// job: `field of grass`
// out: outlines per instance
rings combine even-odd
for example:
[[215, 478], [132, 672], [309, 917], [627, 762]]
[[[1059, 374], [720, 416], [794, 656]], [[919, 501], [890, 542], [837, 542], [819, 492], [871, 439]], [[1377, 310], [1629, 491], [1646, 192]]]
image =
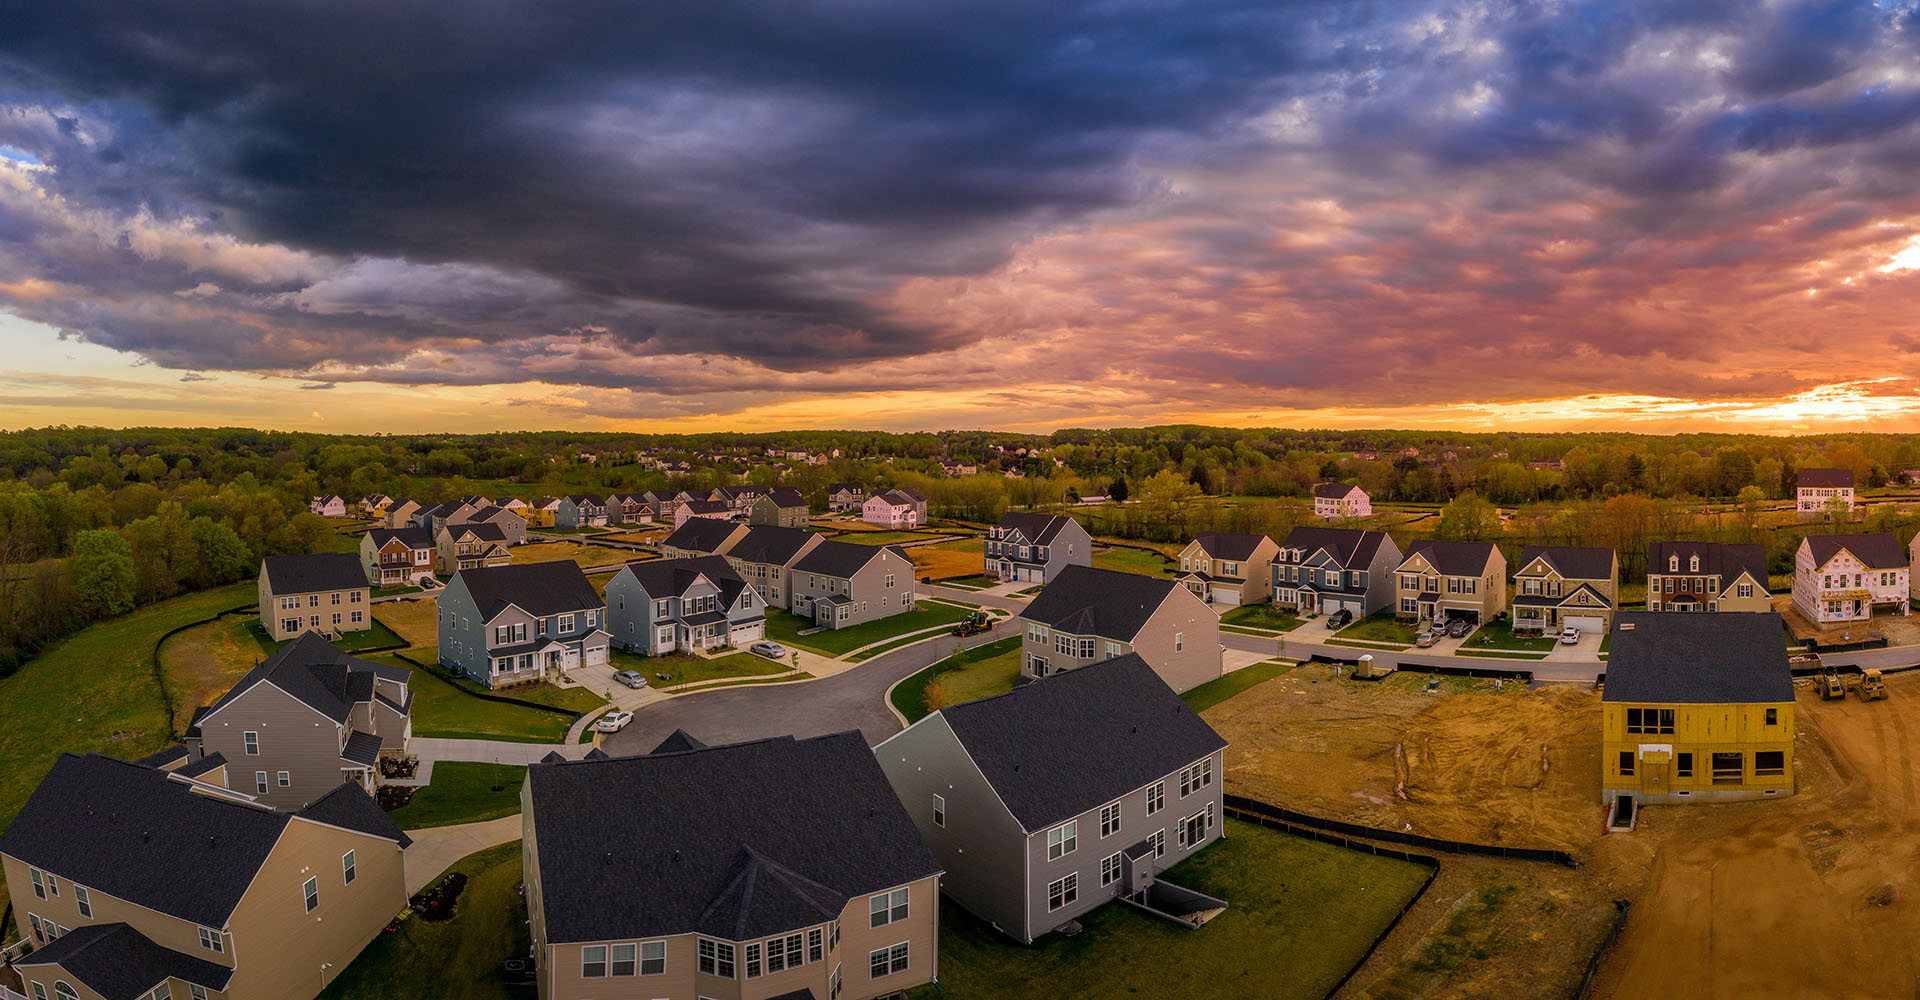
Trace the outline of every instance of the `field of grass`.
[[535, 534], [563, 536], [578, 535], [594, 535], [606, 533], [613, 529], [601, 526], [584, 526], [573, 528], [565, 528], [551, 527], [535, 529], [530, 529], [529, 533]]
[[1279, 631], [1289, 631], [1303, 624], [1305, 620], [1271, 604], [1262, 603], [1242, 606], [1224, 613], [1220, 618], [1223, 624]]
[[833, 657], [910, 632], [958, 622], [973, 610], [949, 604], [923, 602], [916, 605], [914, 610], [842, 629], [821, 631], [802, 638], [797, 633], [802, 629], [815, 627], [813, 621], [779, 610], [769, 611], [765, 633], [768, 639]]
[[437, 645], [437, 602], [431, 598], [395, 601], [373, 605], [374, 621], [385, 626], [412, 647], [431, 647]]
[[[777, 661], [746, 652], [740, 652], [708, 658], [683, 653], [649, 657], [618, 650], [610, 650], [610, 663], [617, 669], [630, 669], [641, 673], [651, 686], [662, 688], [677, 685], [781, 673], [793, 669], [790, 657]], [[659, 677], [661, 673], [670, 674], [668, 678]]]
[[1357, 621], [1334, 634], [1343, 639], [1393, 643], [1403, 646], [1411, 646], [1417, 634], [1414, 624], [1397, 619], [1391, 611], [1382, 611]]
[[514, 814], [520, 810], [520, 788], [525, 775], [525, 767], [472, 762], [442, 761], [434, 764], [429, 785], [416, 791], [406, 805], [387, 813], [404, 831], [482, 821]]
[[[996, 585], [998, 581], [981, 573], [969, 576], [941, 581], [937, 586], [952, 587], [960, 589], [979, 590]], [[928, 548], [939, 548], [937, 546]]]
[[[368, 659], [408, 669], [412, 675], [409, 686], [415, 696], [411, 710], [415, 735], [429, 737], [495, 739], [519, 742], [562, 742], [572, 720], [570, 715], [478, 698], [458, 688], [442, 669], [422, 660], [426, 666], [418, 667], [390, 655], [376, 655]], [[522, 691], [514, 690], [508, 696], [519, 697]]]
[[1021, 637], [1015, 636], [957, 652], [908, 678], [894, 688], [891, 697], [893, 706], [912, 724], [930, 713], [925, 698], [925, 689], [929, 681], [937, 677], [946, 694], [948, 704], [959, 704], [1002, 693], [1011, 689], [1020, 672], [1021, 656]]
[[522, 876], [521, 846], [517, 842], [470, 855], [451, 867], [470, 878], [457, 904], [456, 917], [446, 922], [429, 922], [415, 918], [403, 921], [395, 933], [378, 935], [319, 995], [320, 1000], [387, 1000], [398, 997], [433, 997], [439, 1000], [532, 1000], [533, 988], [508, 988], [501, 983], [500, 964], [506, 958], [526, 955], [529, 945], [525, 907], [516, 890]]
[[1165, 872], [1164, 880], [1229, 900], [1230, 907], [1199, 930], [1188, 930], [1116, 903], [1079, 918], [1084, 930], [1073, 937], [1049, 935], [1024, 948], [952, 904], [944, 903], [940, 919], [940, 987], [925, 986], [909, 994], [917, 1000], [939, 997], [957, 1000], [1098, 1000], [1151, 992], [1155, 984], [1184, 998], [1320, 998], [1345, 975], [1425, 882], [1428, 870], [1420, 865], [1366, 854], [1228, 819], [1223, 840]]
[[974, 538], [913, 547], [905, 550], [916, 565], [916, 575], [920, 577], [940, 578], [970, 574], [978, 575], [984, 586], [987, 581], [980, 573], [984, 558], [983, 543], [980, 539]]
[[1106, 569], [1152, 576], [1172, 577], [1177, 567], [1177, 562], [1161, 555], [1132, 548], [1113, 547], [1103, 551], [1096, 551], [1092, 558], [1092, 565], [1096, 568]]
[[584, 567], [611, 565], [634, 560], [643, 557], [644, 553], [615, 547], [587, 545], [565, 541], [548, 543], [520, 545], [511, 549], [513, 563], [517, 564], [571, 560]]
[[1483, 625], [1462, 644], [1462, 648], [1496, 650], [1551, 651], [1557, 642], [1557, 636], [1534, 633], [1514, 633], [1509, 620], [1501, 619]]
[[256, 620], [249, 615], [235, 614], [189, 629], [166, 639], [160, 646], [159, 655], [169, 691], [183, 718], [190, 718], [193, 709], [214, 702], [240, 678], [268, 655], [272, 644], [265, 642]]
[[933, 536], [926, 534], [892, 530], [849, 533], [835, 540], [867, 545], [885, 545], [913, 541], [923, 541]]
[[1250, 665], [1190, 689], [1181, 696], [1196, 712], [1204, 711], [1260, 683], [1292, 670], [1297, 664], [1285, 661], [1272, 660]]

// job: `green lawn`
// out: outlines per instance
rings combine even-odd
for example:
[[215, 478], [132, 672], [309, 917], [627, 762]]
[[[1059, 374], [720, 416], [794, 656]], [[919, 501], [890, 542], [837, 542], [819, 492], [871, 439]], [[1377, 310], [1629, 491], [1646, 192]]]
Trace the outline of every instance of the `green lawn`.
[[[641, 673], [650, 685], [663, 688], [676, 685], [781, 673], [793, 669], [791, 659], [773, 660], [750, 653], [742, 652], [707, 658], [684, 654], [649, 657], [611, 649], [609, 662], [617, 669], [630, 669]], [[661, 673], [671, 674], [669, 678], [660, 678]]]
[[387, 814], [404, 830], [409, 830], [489, 820], [517, 813], [520, 809], [520, 788], [525, 775], [525, 767], [472, 762], [445, 761], [434, 764], [429, 785], [416, 791], [406, 805]]
[[403, 921], [396, 932], [378, 935], [319, 995], [320, 1000], [388, 1000], [399, 997], [431, 997], [437, 1000], [533, 1000], [533, 988], [508, 988], [501, 983], [500, 964], [507, 957], [526, 956], [529, 945], [525, 908], [516, 890], [522, 876], [521, 846], [517, 842], [474, 854], [456, 863], [451, 870], [467, 874], [470, 879], [456, 905], [456, 917], [445, 922], [427, 922], [416, 917]]
[[1020, 674], [1021, 654], [1021, 637], [1015, 636], [957, 652], [898, 684], [892, 691], [892, 704], [911, 724], [930, 713], [925, 700], [925, 687], [936, 676], [946, 692], [948, 704], [960, 704], [1009, 691]]
[[833, 540], [873, 546], [893, 544], [910, 541], [923, 541], [935, 536], [927, 534], [898, 531], [876, 531], [872, 532], [854, 531], [835, 536]]
[[370, 596], [375, 598], [422, 592], [422, 588], [414, 586], [393, 586], [389, 587], [375, 587], [371, 589]]
[[1231, 906], [1199, 930], [1188, 930], [1113, 902], [1079, 919], [1085, 929], [1071, 938], [1051, 934], [1024, 948], [953, 905], [944, 902], [940, 920], [940, 984], [911, 992], [919, 1000], [935, 998], [1013, 1000], [1099, 1000], [1132, 995], [1176, 995], [1188, 999], [1320, 998], [1354, 966], [1425, 881], [1427, 868], [1228, 820], [1222, 840], [1164, 873], [1167, 881], [1226, 899]]
[[1221, 616], [1221, 623], [1277, 631], [1289, 631], [1303, 624], [1305, 620], [1271, 604], [1261, 603], [1234, 608]]
[[1292, 670], [1297, 664], [1291, 662], [1272, 660], [1250, 665], [1190, 689], [1181, 696], [1196, 712], [1208, 709], [1258, 684]]
[[941, 603], [921, 602], [914, 610], [842, 629], [821, 631], [802, 638], [797, 634], [801, 629], [813, 627], [813, 621], [776, 609], [768, 612], [766, 635], [768, 639], [835, 657], [859, 648], [917, 630], [956, 623], [971, 613], [972, 609]]
[[[357, 653], [370, 649], [403, 649], [409, 642], [375, 617], [370, 615], [370, 628], [358, 631], [341, 633], [339, 638], [331, 641], [333, 645], [350, 653]], [[275, 641], [270, 639], [255, 615], [249, 618], [247, 627], [264, 653], [272, 653], [294, 640]]]
[[612, 530], [606, 527], [592, 526], [571, 528], [560, 528], [554, 527], [534, 529], [529, 529], [528, 534], [533, 535], [552, 535], [561, 536], [602, 534]]
[[1092, 566], [1099, 568], [1155, 576], [1172, 577], [1178, 565], [1175, 561], [1153, 552], [1130, 548], [1113, 547], [1103, 551], [1096, 551], [1092, 558]]
[[1335, 633], [1340, 638], [1394, 643], [1404, 646], [1411, 646], [1417, 634], [1414, 623], [1398, 620], [1391, 611], [1383, 611], [1359, 620]]
[[1516, 633], [1512, 630], [1510, 620], [1499, 619], [1482, 626], [1462, 643], [1462, 648], [1498, 650], [1550, 651], [1555, 647], [1557, 636], [1534, 633]]
[[[573, 718], [568, 714], [482, 699], [458, 688], [443, 669], [423, 660], [419, 668], [388, 654], [368, 658], [412, 671], [410, 685], [414, 698], [411, 711], [416, 736], [439, 738], [497, 739], [518, 742], [562, 742]], [[501, 693], [517, 698], [518, 692], [510, 691]]]
[[998, 582], [982, 573], [976, 575], [941, 581], [934, 586], [952, 587], [962, 589], [976, 590], [985, 589], [994, 585]]

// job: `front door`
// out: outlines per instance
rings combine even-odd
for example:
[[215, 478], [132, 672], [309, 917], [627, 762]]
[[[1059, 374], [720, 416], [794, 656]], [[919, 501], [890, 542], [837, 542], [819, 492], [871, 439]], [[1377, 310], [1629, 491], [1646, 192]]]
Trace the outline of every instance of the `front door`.
[[1642, 771], [1642, 788], [1648, 795], [1664, 795], [1669, 789], [1670, 753], [1666, 751], [1642, 751], [1640, 758], [1640, 767]]

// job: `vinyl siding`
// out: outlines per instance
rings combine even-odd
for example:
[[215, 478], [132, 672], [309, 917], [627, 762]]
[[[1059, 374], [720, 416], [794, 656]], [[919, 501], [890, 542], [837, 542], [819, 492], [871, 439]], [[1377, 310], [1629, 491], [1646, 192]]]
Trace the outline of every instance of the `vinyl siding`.
[[[255, 771], [267, 772], [268, 792], [257, 797], [263, 802], [281, 810], [294, 810], [334, 789], [343, 779], [340, 753], [342, 738], [339, 724], [270, 683], [262, 681], [201, 723], [203, 755], [224, 753], [243, 793], [256, 796]], [[246, 755], [244, 732], [258, 732], [258, 755]], [[280, 769], [290, 772], [291, 786], [282, 789], [275, 780]]]
[[[407, 902], [402, 852], [397, 843], [297, 819], [290, 822], [231, 919], [236, 973], [228, 989], [234, 996], [267, 1000], [307, 1000], [344, 969]], [[308, 878], [318, 879], [319, 907], [310, 914], [305, 911], [303, 885]], [[343, 886], [342, 858], [349, 849], [356, 853], [356, 881]]]

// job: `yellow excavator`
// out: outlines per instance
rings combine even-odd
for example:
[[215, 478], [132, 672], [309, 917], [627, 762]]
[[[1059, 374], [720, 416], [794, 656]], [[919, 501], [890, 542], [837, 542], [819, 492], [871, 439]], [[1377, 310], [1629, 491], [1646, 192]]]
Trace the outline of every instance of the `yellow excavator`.
[[1888, 697], [1881, 670], [1877, 669], [1863, 669], [1861, 676], [1855, 688], [1855, 692], [1862, 701], [1884, 700]]

